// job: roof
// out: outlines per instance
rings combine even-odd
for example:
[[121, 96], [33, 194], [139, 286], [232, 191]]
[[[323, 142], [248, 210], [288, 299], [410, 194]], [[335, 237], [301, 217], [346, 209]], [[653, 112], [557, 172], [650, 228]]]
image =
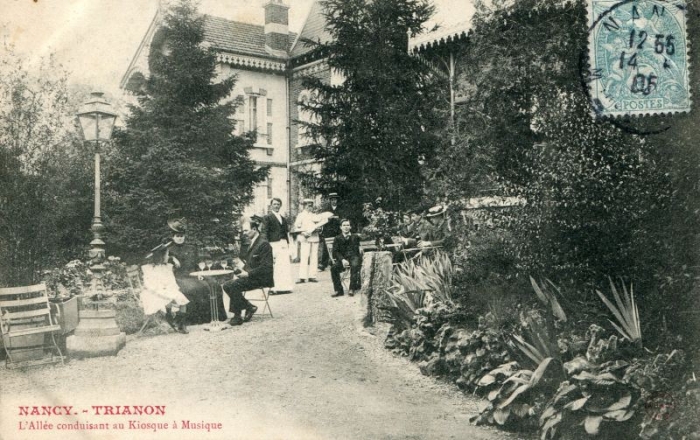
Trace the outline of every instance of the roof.
[[304, 26], [297, 39], [295, 40], [291, 50], [291, 57], [294, 58], [305, 54], [313, 50], [313, 46], [309, 45], [306, 41], [313, 41], [322, 43], [326, 43], [332, 39], [331, 35], [326, 28], [326, 20], [324, 14], [323, 7], [318, 0], [314, 0], [304, 24]]
[[[471, 17], [473, 13], [473, 6], [465, 0], [436, 0], [436, 15], [425, 24], [429, 26], [434, 25], [435, 29], [416, 36], [409, 41], [409, 50], [414, 51], [425, 49], [466, 36], [471, 28]], [[291, 58], [296, 58], [311, 51], [314, 47], [304, 42], [310, 40], [325, 43], [333, 38], [326, 28], [326, 23], [322, 3], [318, 0], [314, 0], [301, 32], [291, 48]]]
[[471, 28], [471, 21], [465, 21], [446, 27], [438, 27], [432, 31], [423, 33], [409, 40], [409, 51], [418, 51], [422, 49], [428, 49], [432, 46], [437, 46], [442, 43], [445, 43], [459, 39], [460, 37], [467, 36]]
[[[278, 58], [265, 51], [265, 41], [264, 26], [233, 21], [218, 17], [204, 14], [204, 34], [205, 40], [215, 48], [221, 50], [246, 55], [273, 58]], [[289, 51], [296, 39], [297, 33], [289, 33]]]

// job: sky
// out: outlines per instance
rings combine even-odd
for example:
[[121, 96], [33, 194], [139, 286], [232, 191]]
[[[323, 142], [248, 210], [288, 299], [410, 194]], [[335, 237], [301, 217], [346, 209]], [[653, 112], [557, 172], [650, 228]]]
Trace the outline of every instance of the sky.
[[[15, 50], [30, 59], [30, 66], [38, 64], [42, 58], [54, 53], [56, 59], [69, 73], [71, 82], [89, 86], [93, 89], [117, 95], [119, 83], [150, 24], [156, 12], [159, 0], [0, 0], [0, 57], [9, 43]], [[199, 0], [201, 12], [239, 21], [258, 24], [264, 24], [263, 5], [269, 0]], [[439, 8], [434, 20], [446, 26], [468, 19], [472, 9], [470, 0], [433, 0]], [[283, 0], [289, 7], [290, 31], [299, 32], [311, 6], [313, 0]]]

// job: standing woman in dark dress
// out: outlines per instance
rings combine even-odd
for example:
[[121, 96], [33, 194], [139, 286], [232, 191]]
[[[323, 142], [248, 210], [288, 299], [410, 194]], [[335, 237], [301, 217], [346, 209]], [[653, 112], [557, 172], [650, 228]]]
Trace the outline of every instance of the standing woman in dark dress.
[[[211, 318], [209, 297], [210, 293], [208, 281], [199, 279], [188, 274], [200, 270], [198, 263], [205, 258], [198, 251], [198, 247], [190, 243], [185, 243], [186, 228], [184, 220], [168, 220], [168, 225], [172, 232], [172, 239], [173, 243], [168, 249], [168, 262], [172, 263], [176, 281], [181, 291], [189, 300], [186, 318], [189, 324], [200, 324], [210, 322]], [[225, 321], [227, 317], [220, 291], [218, 296], [219, 306], [219, 320]]]

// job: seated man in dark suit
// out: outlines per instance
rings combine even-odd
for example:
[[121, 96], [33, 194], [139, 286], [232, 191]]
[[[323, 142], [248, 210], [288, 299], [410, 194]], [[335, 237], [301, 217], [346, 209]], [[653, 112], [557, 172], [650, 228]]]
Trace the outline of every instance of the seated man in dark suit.
[[[271, 245], [259, 233], [259, 226], [262, 219], [254, 215], [250, 221], [246, 221], [242, 227], [242, 233], [249, 242], [247, 249], [241, 253], [241, 258], [245, 263], [244, 269], [237, 274], [237, 279], [224, 283], [223, 288], [231, 300], [229, 309], [234, 315], [230, 321], [230, 325], [240, 325], [244, 322], [250, 321], [257, 308], [242, 296], [242, 292], [265, 287], [270, 287], [274, 286], [273, 271], [273, 255]], [[246, 310], [245, 317], [241, 318], [241, 311]]]
[[335, 292], [331, 297], [336, 297], [344, 295], [343, 287], [341, 281], [341, 274], [348, 265], [351, 271], [350, 285], [348, 294], [351, 296], [361, 287], [360, 276], [360, 272], [362, 261], [360, 250], [360, 237], [356, 234], [350, 234], [351, 226], [350, 220], [346, 219], [342, 219], [340, 223], [341, 233], [335, 237], [333, 245], [332, 255], [334, 262], [331, 268], [331, 276]]

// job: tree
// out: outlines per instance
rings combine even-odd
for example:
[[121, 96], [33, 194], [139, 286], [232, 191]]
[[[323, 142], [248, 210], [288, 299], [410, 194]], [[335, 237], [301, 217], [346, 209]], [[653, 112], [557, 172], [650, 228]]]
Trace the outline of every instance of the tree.
[[51, 265], [80, 256], [88, 242], [90, 216], [91, 170], [89, 155], [83, 148], [76, 131], [74, 116], [77, 106], [71, 99], [66, 84], [66, 74], [49, 58], [30, 72], [24, 59], [8, 48], [0, 65], [0, 284], [19, 285], [38, 281], [41, 271]]
[[315, 183], [319, 189], [338, 192], [359, 212], [363, 203], [381, 197], [389, 209], [402, 209], [417, 203], [423, 194], [424, 179], [420, 172], [420, 164], [431, 157], [439, 140], [435, 135], [435, 128], [445, 123], [444, 117], [435, 111], [438, 89], [428, 67], [417, 58], [408, 53], [408, 36], [418, 34], [434, 9], [426, 0], [328, 0], [323, 2], [328, 31], [332, 37], [328, 43], [317, 44], [316, 50], [325, 56], [330, 69], [345, 78], [341, 85], [333, 85], [313, 77], [305, 78], [304, 85], [318, 98], [301, 106], [312, 115], [311, 122], [299, 121], [312, 141], [311, 149], [315, 157], [322, 165], [322, 171]]
[[153, 244], [163, 232], [168, 218], [185, 217], [190, 227], [190, 235], [200, 239], [231, 240], [231, 219], [251, 200], [254, 184], [264, 179], [268, 168], [256, 169], [248, 153], [254, 142], [254, 133], [243, 137], [234, 135], [235, 122], [231, 117], [238, 103], [229, 97], [235, 84], [235, 76], [216, 81], [216, 51], [205, 45], [202, 18], [189, 0], [181, 0], [168, 11], [159, 34], [162, 45], [152, 45], [149, 61], [151, 73], [138, 97], [138, 106], [131, 106], [125, 129], [117, 131], [114, 136], [115, 146], [106, 159], [107, 227], [109, 244], [114, 244], [123, 252], [141, 252]]
[[[686, 159], [699, 157], [693, 136], [697, 134], [697, 114], [621, 119], [593, 119], [586, 89], [587, 20], [585, 1], [545, 0], [478, 2], [463, 68], [467, 103], [459, 111], [470, 123], [462, 128], [463, 139], [454, 147], [461, 157], [476, 156], [504, 194], [518, 197], [524, 204], [495, 217], [506, 239], [499, 245], [520, 276], [544, 276], [573, 283], [582, 294], [593, 291], [589, 287], [607, 282], [607, 276], [624, 277], [634, 282], [647, 317], [678, 317], [673, 305], [687, 305], [697, 300], [691, 289], [698, 278], [697, 243], [699, 219], [697, 177], [700, 162]], [[464, 179], [463, 167], [452, 162], [440, 165], [445, 171], [441, 185], [466, 196], [473, 194], [472, 180]], [[456, 156], [445, 156], [451, 162]]]

